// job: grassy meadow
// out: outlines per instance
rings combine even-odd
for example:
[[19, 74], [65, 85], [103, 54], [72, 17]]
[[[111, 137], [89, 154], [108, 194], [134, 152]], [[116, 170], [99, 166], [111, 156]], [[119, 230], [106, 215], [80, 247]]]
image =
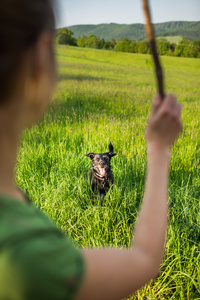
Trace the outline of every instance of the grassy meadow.
[[[180, 36], [165, 36], [164, 38], [169, 42], [172, 44], [173, 43], [177, 44], [178, 43], [182, 40], [184, 39]], [[159, 37], [162, 38], [164, 37]]]
[[[55, 221], [62, 231], [72, 237], [80, 247], [92, 246], [97, 247], [104, 245], [123, 247], [130, 245], [133, 227], [137, 217], [144, 191], [146, 167], [146, 144], [144, 136], [145, 128], [153, 97], [156, 91], [152, 61], [149, 55], [121, 53], [110, 51], [58, 46], [56, 52], [58, 67], [58, 83], [57, 90], [43, 119], [34, 127], [23, 134], [16, 173], [17, 183], [46, 214]], [[182, 103], [184, 130], [172, 150], [171, 167], [169, 187], [169, 199], [170, 207], [168, 233], [165, 256], [160, 277], [155, 280], [128, 299], [200, 299], [200, 110], [200, 59], [167, 57], [161, 57], [165, 73], [166, 92], [175, 94]], [[112, 161], [115, 184], [102, 202], [97, 198], [93, 204], [90, 188], [87, 184], [86, 178], [90, 165], [90, 160], [84, 155], [89, 152], [107, 152], [109, 140], [113, 143], [116, 154]]]

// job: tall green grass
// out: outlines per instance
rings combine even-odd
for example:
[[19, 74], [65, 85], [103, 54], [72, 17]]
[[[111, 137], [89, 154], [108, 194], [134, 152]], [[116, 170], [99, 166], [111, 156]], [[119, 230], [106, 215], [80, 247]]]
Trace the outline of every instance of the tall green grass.
[[[114, 52], [59, 46], [57, 50], [58, 72], [58, 88], [44, 117], [35, 127], [25, 132], [21, 142], [16, 175], [18, 184], [48, 216], [54, 220], [64, 233], [72, 237], [80, 247], [109, 245], [121, 247], [130, 245], [133, 227], [137, 217], [144, 191], [146, 167], [146, 145], [144, 134], [148, 116], [151, 108], [152, 98], [156, 90], [152, 63], [150, 55], [116, 53]], [[200, 60], [188, 58], [162, 57], [162, 62], [165, 72], [166, 91], [175, 93], [183, 107], [183, 132], [174, 146], [172, 152], [169, 192], [170, 213], [165, 255], [160, 277], [153, 281], [134, 295], [130, 299], [200, 299], [200, 206], [199, 202], [200, 196], [200, 92], [199, 88], [200, 68]], [[94, 203], [86, 178], [90, 165], [90, 161], [84, 154], [91, 152], [107, 152], [109, 140], [113, 143], [116, 154], [112, 161], [115, 184], [102, 203], [96, 196]]]

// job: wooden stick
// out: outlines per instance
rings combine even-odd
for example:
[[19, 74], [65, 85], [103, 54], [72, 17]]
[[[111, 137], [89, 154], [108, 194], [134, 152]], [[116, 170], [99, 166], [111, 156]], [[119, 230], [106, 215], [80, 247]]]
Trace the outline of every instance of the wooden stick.
[[157, 51], [155, 38], [153, 26], [151, 22], [151, 18], [150, 11], [148, 3], [148, 0], [142, 0], [143, 2], [143, 7], [145, 15], [146, 25], [146, 29], [147, 37], [148, 37], [154, 62], [156, 75], [157, 81], [158, 91], [162, 98], [163, 100], [164, 98], [164, 92], [163, 73], [162, 68], [160, 63], [159, 58]]

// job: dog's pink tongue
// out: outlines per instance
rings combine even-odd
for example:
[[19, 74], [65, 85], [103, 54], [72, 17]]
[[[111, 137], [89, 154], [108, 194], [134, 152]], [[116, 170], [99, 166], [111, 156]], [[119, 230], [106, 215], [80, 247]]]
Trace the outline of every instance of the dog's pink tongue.
[[99, 168], [100, 175], [103, 176], [105, 175], [105, 169], [103, 168]]

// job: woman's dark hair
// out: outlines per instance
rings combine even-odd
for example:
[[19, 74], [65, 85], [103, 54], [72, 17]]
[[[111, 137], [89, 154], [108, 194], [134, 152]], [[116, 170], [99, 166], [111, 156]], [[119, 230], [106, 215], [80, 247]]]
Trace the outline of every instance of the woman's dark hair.
[[44, 31], [49, 31], [53, 36], [55, 28], [55, 20], [51, 0], [1, 0], [0, 3], [0, 106], [12, 93], [16, 78], [16, 77], [20, 69], [20, 65], [22, 61], [23, 55], [29, 48], [35, 44], [40, 34]]

